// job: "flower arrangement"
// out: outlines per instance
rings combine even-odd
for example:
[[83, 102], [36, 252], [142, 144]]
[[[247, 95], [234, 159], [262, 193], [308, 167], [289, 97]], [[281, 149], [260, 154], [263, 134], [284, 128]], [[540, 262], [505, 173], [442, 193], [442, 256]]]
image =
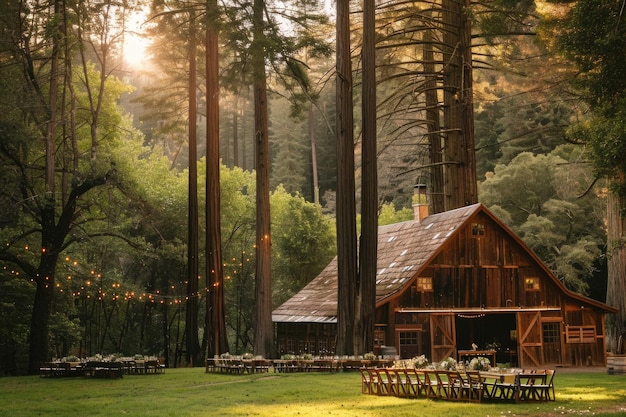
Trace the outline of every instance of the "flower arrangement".
[[421, 355], [413, 358], [413, 360], [414, 368], [418, 369], [422, 369], [426, 368], [429, 364], [429, 361], [424, 354]]
[[486, 349], [491, 350], [500, 350], [501, 344], [495, 341], [494, 342], [486, 344]]
[[220, 356], [221, 359], [231, 359], [232, 357], [232, 355], [228, 352], [224, 352], [226, 353], [222, 353]]
[[242, 355], [242, 359], [253, 359], [254, 357], [253, 353], [247, 352]]
[[473, 370], [481, 371], [485, 371], [490, 369], [490, 361], [489, 359], [485, 357], [478, 356], [471, 359], [468, 365], [468, 369]]
[[452, 357], [448, 357], [440, 362], [438, 368], [442, 370], [456, 370], [457, 364], [456, 360]]
[[373, 352], [368, 352], [370, 353], [366, 353], [363, 355], [365, 360], [373, 360], [377, 358]]

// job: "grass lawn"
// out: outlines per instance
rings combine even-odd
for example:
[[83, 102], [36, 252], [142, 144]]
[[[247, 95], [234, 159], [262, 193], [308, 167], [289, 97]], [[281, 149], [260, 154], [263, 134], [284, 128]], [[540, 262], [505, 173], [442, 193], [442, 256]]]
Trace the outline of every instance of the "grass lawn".
[[555, 379], [557, 401], [546, 403], [509, 404], [484, 403], [480, 404], [455, 403], [422, 399], [408, 399], [362, 395], [359, 372], [330, 374], [324, 373], [232, 375], [208, 374], [201, 368], [166, 369], [164, 374], [150, 375], [130, 375], [120, 379], [76, 378], [41, 378], [37, 376], [0, 378], [0, 416], [14, 417], [23, 416], [215, 416], [352, 416], [356, 417], [393, 416], [467, 417], [524, 416], [626, 416], [626, 376], [601, 373], [557, 373]]

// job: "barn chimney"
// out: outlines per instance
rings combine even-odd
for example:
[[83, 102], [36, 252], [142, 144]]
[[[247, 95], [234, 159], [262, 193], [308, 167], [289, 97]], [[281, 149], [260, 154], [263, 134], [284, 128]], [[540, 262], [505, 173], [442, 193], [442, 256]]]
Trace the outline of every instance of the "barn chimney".
[[414, 212], [414, 216], [415, 220], [421, 221], [429, 215], [429, 207], [426, 194], [427, 188], [427, 184], [416, 184], [414, 187], [414, 194], [412, 198], [412, 204]]

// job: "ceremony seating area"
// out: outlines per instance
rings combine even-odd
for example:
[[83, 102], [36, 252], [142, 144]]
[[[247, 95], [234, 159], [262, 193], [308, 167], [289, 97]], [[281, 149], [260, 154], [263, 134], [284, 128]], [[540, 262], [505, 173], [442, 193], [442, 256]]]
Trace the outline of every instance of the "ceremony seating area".
[[506, 401], [518, 403], [525, 401], [555, 401], [554, 380], [555, 370], [542, 370], [532, 371], [516, 370], [504, 373], [491, 371], [469, 371], [404, 368], [368, 368], [364, 367], [359, 369], [361, 374], [361, 389], [363, 394], [387, 396], [388, 395], [410, 398], [427, 398], [440, 400], [474, 402], [491, 401]]

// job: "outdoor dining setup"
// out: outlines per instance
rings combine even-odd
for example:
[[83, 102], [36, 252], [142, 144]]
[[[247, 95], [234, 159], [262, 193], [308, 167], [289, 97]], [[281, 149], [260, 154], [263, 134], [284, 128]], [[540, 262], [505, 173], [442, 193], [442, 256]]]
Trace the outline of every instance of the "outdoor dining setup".
[[165, 368], [164, 361], [154, 357], [146, 357], [138, 355], [134, 357], [103, 357], [99, 356], [81, 359], [74, 357], [69, 357], [42, 363], [40, 367], [39, 372], [41, 377], [79, 377], [121, 378], [125, 375], [139, 375], [163, 373]]
[[[551, 369], [543, 370], [503, 369], [481, 366], [482, 370], [477, 370], [475, 366], [470, 366], [460, 363], [458, 369], [452, 357], [436, 366], [417, 368], [406, 363], [408, 361], [400, 361], [392, 367], [380, 368], [360, 368], [361, 378], [361, 389], [363, 394], [412, 398], [425, 398], [441, 400], [474, 402], [493, 401], [523, 402], [528, 401], [555, 401], [554, 381], [555, 371]], [[482, 361], [488, 364], [488, 358], [476, 358], [471, 361]]]
[[385, 367], [393, 365], [394, 359], [369, 358], [327, 357], [314, 357], [310, 355], [284, 355], [279, 359], [272, 360], [250, 355], [237, 355], [223, 354], [206, 360], [206, 373], [249, 374], [273, 371], [272, 372], [278, 373], [313, 372], [331, 372], [356, 371], [364, 367]]

